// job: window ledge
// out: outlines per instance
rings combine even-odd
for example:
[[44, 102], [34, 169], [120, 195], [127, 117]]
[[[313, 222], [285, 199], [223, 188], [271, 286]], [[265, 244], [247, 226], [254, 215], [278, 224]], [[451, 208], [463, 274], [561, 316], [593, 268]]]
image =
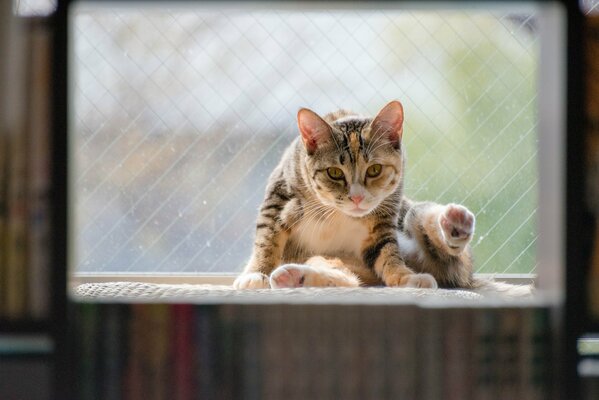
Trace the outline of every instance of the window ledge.
[[[165, 284], [202, 284], [225, 285], [232, 285], [237, 273], [221, 273], [217, 274], [205, 273], [181, 274], [170, 274], [150, 273], [146, 274], [138, 273], [77, 273], [72, 276], [70, 282], [71, 286], [75, 286], [86, 283], [125, 282], [135, 282]], [[534, 284], [536, 278], [536, 274], [475, 274], [475, 277], [482, 278], [491, 278], [497, 281], [513, 284]]]

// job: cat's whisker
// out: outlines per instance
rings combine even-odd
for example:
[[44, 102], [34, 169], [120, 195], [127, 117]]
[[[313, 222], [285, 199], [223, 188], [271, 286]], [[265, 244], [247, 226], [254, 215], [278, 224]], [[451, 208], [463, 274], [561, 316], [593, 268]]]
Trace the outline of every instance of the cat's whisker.
[[377, 151], [378, 149], [383, 147], [385, 146], [389, 146], [392, 142], [387, 140], [377, 145], [372, 151], [373, 153]]
[[321, 223], [327, 214], [328, 215], [329, 213], [333, 213], [336, 211], [333, 209], [328, 210], [330, 211], [326, 211], [320, 214], [314, 224], [312, 224], [312, 229], [310, 233], [311, 238], [313, 236], [315, 232], [317, 227], [319, 228], [321, 227]]
[[378, 129], [374, 131], [373, 130], [371, 137], [371, 141], [370, 139], [369, 145], [366, 151], [367, 154], [370, 154], [370, 151], [373, 146], [379, 141], [380, 141], [383, 136], [378, 134], [379, 133], [379, 129]]
[[296, 221], [286, 229], [290, 230], [305, 219], [310, 221], [314, 217], [319, 214], [320, 211], [324, 211], [321, 209], [323, 208], [322, 204], [320, 204], [313, 206], [307, 213], [305, 210], [304, 214], [300, 217], [298, 217]]
[[386, 129], [381, 132], [381, 128], [377, 126], [377, 129], [373, 132], [374, 140], [371, 141], [367, 150], [367, 154], [369, 154], [375, 151], [371, 151], [372, 147], [379, 141], [382, 139], [387, 137], [388, 133], [391, 133], [390, 129]]

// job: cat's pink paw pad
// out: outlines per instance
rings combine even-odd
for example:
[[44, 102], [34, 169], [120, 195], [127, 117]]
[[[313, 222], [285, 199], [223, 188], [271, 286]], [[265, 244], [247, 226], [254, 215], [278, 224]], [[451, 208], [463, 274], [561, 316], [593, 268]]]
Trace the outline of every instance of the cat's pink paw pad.
[[270, 276], [270, 284], [272, 288], [290, 288], [303, 287], [306, 275], [310, 267], [297, 264], [286, 264], [275, 269]]
[[470, 241], [474, 232], [475, 224], [475, 215], [463, 206], [455, 204], [448, 204], [439, 221], [444, 233], [448, 246], [456, 250], [462, 250]]
[[262, 289], [270, 287], [269, 278], [264, 274], [257, 272], [252, 273], [244, 273], [238, 276], [233, 283], [233, 287], [236, 289]]

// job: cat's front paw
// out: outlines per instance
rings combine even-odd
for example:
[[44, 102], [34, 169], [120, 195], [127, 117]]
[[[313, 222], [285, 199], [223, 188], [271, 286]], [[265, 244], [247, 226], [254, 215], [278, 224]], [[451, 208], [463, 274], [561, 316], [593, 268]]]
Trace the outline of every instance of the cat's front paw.
[[439, 216], [439, 221], [443, 234], [446, 243], [452, 253], [457, 254], [461, 253], [471, 240], [474, 234], [475, 222], [475, 215], [463, 206], [455, 204], [447, 204], [445, 211]]
[[434, 289], [438, 288], [437, 282], [433, 276], [429, 274], [425, 273], [419, 274], [409, 274], [397, 275], [387, 279], [386, 284], [388, 286], [406, 287], [417, 288], [429, 288]]
[[269, 278], [264, 274], [257, 272], [251, 273], [243, 273], [236, 278], [232, 286], [236, 289], [262, 289], [270, 287]]
[[273, 271], [270, 277], [270, 284], [272, 288], [286, 288], [309, 287], [356, 287], [360, 285], [359, 279], [351, 273], [338, 270], [334, 268], [310, 265], [296, 264], [286, 264], [279, 267]]
[[287, 264], [279, 267], [273, 271], [270, 277], [270, 283], [271, 287], [276, 289], [281, 288], [292, 288], [303, 287], [305, 283], [306, 277], [312, 273], [312, 268], [306, 265], [294, 264]]

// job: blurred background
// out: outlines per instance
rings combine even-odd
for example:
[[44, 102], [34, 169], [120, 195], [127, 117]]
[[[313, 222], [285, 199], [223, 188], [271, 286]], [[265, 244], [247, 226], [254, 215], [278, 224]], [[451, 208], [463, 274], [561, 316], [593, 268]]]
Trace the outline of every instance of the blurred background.
[[526, 273], [535, 272], [537, 188], [537, 71], [539, 56], [535, 11], [524, 9], [517, 13], [449, 10], [432, 12], [411, 10], [300, 9], [170, 8], [115, 8], [80, 6], [72, 16], [71, 69], [75, 77], [71, 84], [74, 221], [76, 272], [97, 273], [216, 273], [241, 271], [251, 252], [257, 212], [269, 174], [285, 149], [298, 133], [294, 120], [299, 107], [308, 107], [322, 114], [344, 107], [371, 116], [392, 99], [400, 99], [405, 109], [404, 141], [407, 151], [406, 194], [413, 199], [463, 203], [478, 216], [473, 244], [477, 272]]

